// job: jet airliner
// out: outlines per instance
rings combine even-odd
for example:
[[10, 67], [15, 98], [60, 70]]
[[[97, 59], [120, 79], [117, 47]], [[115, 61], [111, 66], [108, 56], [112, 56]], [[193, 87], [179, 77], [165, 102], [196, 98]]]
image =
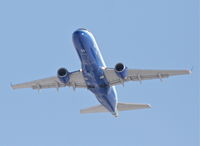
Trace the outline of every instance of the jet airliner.
[[22, 88], [30, 88], [38, 90], [48, 88], [58, 88], [69, 86], [67, 87], [80, 88], [86, 88], [90, 90], [96, 97], [100, 104], [99, 105], [81, 110], [80, 113], [88, 113], [109, 112], [113, 115], [117, 117], [119, 111], [150, 108], [151, 106], [148, 104], [128, 103], [124, 103], [118, 102], [117, 91], [116, 93], [115, 85], [123, 84], [129, 81], [139, 81], [153, 79], [159, 79], [161, 80], [170, 76], [189, 74], [192, 72], [189, 70], [152, 70], [134, 69], [130, 69], [122, 63], [117, 63], [114, 68], [110, 68], [106, 67], [105, 63], [99, 49], [94, 37], [92, 33], [86, 29], [80, 28], [73, 32], [72, 37], [73, 43], [78, 55], [81, 62], [81, 69], [76, 71], [70, 72], [65, 68], [60, 68], [57, 72], [57, 76], [33, 81], [19, 84], [11, 85], [13, 89]]

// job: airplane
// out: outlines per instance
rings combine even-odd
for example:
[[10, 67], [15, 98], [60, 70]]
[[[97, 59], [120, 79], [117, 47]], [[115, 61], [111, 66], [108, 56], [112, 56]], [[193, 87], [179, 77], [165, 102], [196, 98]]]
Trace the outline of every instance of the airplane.
[[70, 72], [64, 67], [60, 68], [57, 72], [57, 76], [47, 78], [19, 84], [11, 85], [12, 89], [25, 88], [30, 88], [38, 90], [48, 88], [54, 88], [58, 89], [62, 87], [73, 87], [73, 89], [80, 88], [85, 88], [91, 91], [96, 97], [100, 104], [92, 107], [80, 110], [80, 113], [90, 113], [109, 112], [116, 117], [120, 116], [119, 115], [119, 111], [123, 111], [130, 110], [150, 108], [151, 106], [148, 104], [128, 103], [124, 103], [118, 102], [117, 92], [116, 91], [115, 86], [120, 84], [124, 85], [125, 82], [132, 81], [138, 81], [140, 82], [144, 80], [157, 79], [161, 80], [170, 76], [189, 74], [191, 73], [191, 70], [154, 70], [134, 69], [130, 69], [121, 62], [116, 64], [113, 68], [107, 68], [95, 39], [92, 33], [88, 30], [83, 28], [79, 28], [73, 32], [72, 37], [73, 43], [78, 55], [81, 62], [81, 69], [76, 71]]

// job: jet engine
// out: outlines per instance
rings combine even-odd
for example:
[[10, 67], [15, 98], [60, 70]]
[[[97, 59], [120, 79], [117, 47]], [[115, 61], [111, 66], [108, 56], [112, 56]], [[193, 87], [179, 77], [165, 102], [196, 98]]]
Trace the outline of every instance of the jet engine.
[[122, 79], [126, 79], [128, 76], [128, 69], [125, 65], [121, 63], [117, 63], [115, 66], [115, 72], [119, 78], [120, 77]]
[[69, 80], [70, 79], [68, 70], [64, 68], [60, 68], [59, 70], [58, 68], [57, 75], [57, 76], [61, 82], [66, 84]]

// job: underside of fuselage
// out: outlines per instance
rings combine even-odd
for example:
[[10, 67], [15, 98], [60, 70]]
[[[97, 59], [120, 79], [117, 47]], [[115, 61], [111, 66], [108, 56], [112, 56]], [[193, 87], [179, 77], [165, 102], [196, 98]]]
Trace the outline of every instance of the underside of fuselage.
[[73, 42], [79, 57], [81, 61], [82, 71], [85, 81], [89, 90], [93, 93], [94, 93], [98, 101], [109, 111], [114, 115], [117, 116], [117, 96], [116, 92], [115, 87], [110, 87], [108, 81], [105, 76], [103, 71], [102, 68], [105, 67], [105, 64], [98, 47], [93, 35], [87, 30], [85, 29], [77, 29], [73, 34]]

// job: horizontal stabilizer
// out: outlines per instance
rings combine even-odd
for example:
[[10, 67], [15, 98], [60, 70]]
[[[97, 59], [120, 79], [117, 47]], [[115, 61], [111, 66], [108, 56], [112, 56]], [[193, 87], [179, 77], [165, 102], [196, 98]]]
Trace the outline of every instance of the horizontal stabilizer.
[[92, 113], [105, 112], [109, 112], [104, 106], [100, 105], [96, 106], [94, 106], [89, 108], [80, 110], [80, 113], [84, 114], [85, 113]]
[[119, 110], [117, 111], [125, 111], [130, 110], [141, 109], [150, 108], [152, 107], [148, 104], [144, 104], [132, 103], [118, 103], [117, 109]]
[[[141, 109], [150, 108], [152, 107], [148, 104], [144, 104], [130, 103], [118, 103], [117, 108], [118, 111], [125, 111], [130, 110]], [[84, 114], [87, 113], [94, 113], [105, 112], [109, 112], [104, 106], [100, 105], [96, 106], [94, 106], [86, 109], [80, 110], [80, 113]]]

